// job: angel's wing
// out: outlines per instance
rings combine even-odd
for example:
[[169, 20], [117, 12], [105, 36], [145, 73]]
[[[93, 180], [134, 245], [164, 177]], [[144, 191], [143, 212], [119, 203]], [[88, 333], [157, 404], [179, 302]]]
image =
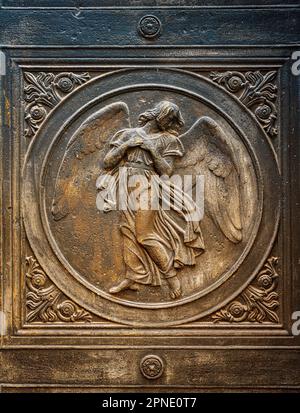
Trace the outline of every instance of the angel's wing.
[[80, 192], [82, 195], [82, 187], [87, 185], [92, 180], [96, 181], [100, 173], [100, 167], [99, 162], [104, 156], [109, 147], [109, 142], [116, 132], [122, 129], [130, 127], [129, 112], [127, 105], [122, 102], [116, 102], [105, 107], [95, 113], [85, 120], [74, 134], [69, 142], [56, 179], [55, 188], [51, 211], [54, 219], [58, 221], [70, 213], [80, 202]]
[[194, 175], [204, 175], [205, 183], [204, 182], [205, 209], [211, 217], [216, 225], [231, 242], [237, 243], [242, 240], [242, 234], [239, 173], [235, 163], [233, 151], [222, 128], [212, 119], [208, 117], [201, 117], [187, 132], [180, 137], [185, 149], [185, 154], [183, 158], [177, 158], [175, 165], [176, 172], [182, 176], [187, 174]]

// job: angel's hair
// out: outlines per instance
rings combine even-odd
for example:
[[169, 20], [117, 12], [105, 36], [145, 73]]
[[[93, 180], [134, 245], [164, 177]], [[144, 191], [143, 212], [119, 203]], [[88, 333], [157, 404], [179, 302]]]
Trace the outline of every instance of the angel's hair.
[[139, 125], [143, 126], [150, 121], [155, 119], [159, 127], [162, 131], [166, 131], [172, 134], [178, 135], [178, 130], [184, 125], [184, 121], [179, 109], [177, 105], [168, 101], [162, 101], [156, 105], [153, 109], [148, 110], [139, 116]]

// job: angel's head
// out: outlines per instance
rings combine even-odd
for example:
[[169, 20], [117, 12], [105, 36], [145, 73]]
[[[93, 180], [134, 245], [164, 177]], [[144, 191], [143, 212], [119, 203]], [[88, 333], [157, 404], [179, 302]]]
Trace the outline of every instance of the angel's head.
[[167, 101], [162, 101], [153, 108], [143, 113], [139, 116], [139, 124], [142, 126], [146, 125], [149, 122], [155, 120], [157, 125], [160, 130], [168, 132], [172, 134], [178, 135], [179, 129], [184, 125], [184, 121], [179, 109], [177, 105], [171, 102]]

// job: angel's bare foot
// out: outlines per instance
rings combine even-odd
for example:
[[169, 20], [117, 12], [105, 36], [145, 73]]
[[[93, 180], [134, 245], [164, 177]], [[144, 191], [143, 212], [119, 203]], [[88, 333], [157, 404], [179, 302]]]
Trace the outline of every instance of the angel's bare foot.
[[179, 278], [176, 276], [172, 277], [167, 279], [167, 280], [170, 290], [170, 297], [173, 299], [179, 298], [180, 297], [182, 292], [181, 290], [181, 286]]
[[136, 290], [138, 289], [137, 285], [132, 281], [128, 279], [125, 279], [117, 285], [111, 288], [110, 288], [109, 292], [112, 294], [115, 294], [127, 289], [131, 289]]

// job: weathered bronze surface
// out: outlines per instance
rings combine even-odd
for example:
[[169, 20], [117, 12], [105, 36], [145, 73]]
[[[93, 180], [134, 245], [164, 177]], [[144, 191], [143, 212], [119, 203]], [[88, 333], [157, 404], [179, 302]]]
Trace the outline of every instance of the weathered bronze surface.
[[[263, 260], [270, 250], [269, 241], [259, 250], [254, 247], [255, 239], [271, 238], [278, 225], [279, 203], [278, 194], [271, 189], [278, 179], [278, 171], [271, 145], [263, 137], [263, 133], [257, 122], [229, 96], [202, 76], [179, 70], [143, 68], [123, 71], [96, 77], [60, 104], [63, 111], [52, 112], [53, 121], [39, 130], [39, 138], [33, 141], [29, 150], [24, 168], [23, 205], [25, 226], [34, 253], [41, 265], [42, 259], [49, 268], [46, 272], [54, 282], [82, 306], [110, 320], [141, 326], [173, 325], [198, 319], [226, 301], [235, 291], [249, 282], [256, 267], [256, 260]], [[142, 175], [147, 183], [142, 196], [149, 195], [152, 180], [159, 188], [157, 197], [160, 204], [170, 199], [170, 212], [160, 207], [156, 210], [132, 206], [123, 211], [123, 207], [114, 204], [113, 194], [119, 184], [126, 180], [124, 196], [131, 196], [134, 187], [129, 178]], [[166, 180], [160, 179], [164, 176], [191, 176], [193, 186], [196, 176], [204, 176], [204, 216], [192, 217], [195, 202], [176, 184], [168, 190]], [[226, 115], [230, 110], [234, 111], [240, 124], [235, 126], [229, 125]], [[110, 93], [111, 83], [123, 90], [114, 97], [102, 98], [103, 94]], [[249, 253], [256, 257], [254, 267], [244, 262]], [[260, 169], [268, 156], [270, 169], [263, 174]], [[212, 96], [221, 109], [221, 113], [210, 104]], [[100, 212], [96, 205], [96, 200], [104, 204]], [[148, 85], [141, 86], [137, 83], [141, 77]], [[135, 128], [130, 125], [137, 125], [137, 117], [141, 125]], [[185, 207], [180, 209], [181, 196]], [[114, 178], [114, 183], [109, 183], [107, 178]], [[49, 146], [42, 144], [46, 138]], [[186, 87], [193, 84], [193, 91]]]
[[[32, 2], [14, 10], [15, 1], [7, 1], [0, 13], [1, 21], [7, 19], [10, 23], [0, 36], [7, 63], [6, 74], [1, 77], [2, 99], [2, 244], [0, 381], [3, 391], [77, 391], [142, 390], [252, 390], [300, 390], [300, 364], [299, 337], [294, 335], [292, 314], [299, 310], [299, 186], [295, 185], [299, 176], [299, 78], [291, 72], [290, 57], [299, 38], [299, 9], [291, 0], [284, 9], [268, 3], [228, 9], [224, 4], [195, 6], [194, 2], [149, 2], [142, 8], [129, 1], [126, 7], [108, 0], [100, 7], [63, 10], [51, 3], [47, 12], [53, 21], [53, 37], [42, 40], [40, 26], [48, 23], [45, 11], [35, 9]], [[204, 213], [194, 197], [197, 191], [204, 190]], [[273, 29], [285, 21], [285, 33], [280, 37]], [[24, 29], [19, 16], [26, 13], [30, 30]], [[24, 37], [12, 36], [11, 27], [17, 27]], [[265, 27], [262, 34], [257, 34], [257, 27]]]

